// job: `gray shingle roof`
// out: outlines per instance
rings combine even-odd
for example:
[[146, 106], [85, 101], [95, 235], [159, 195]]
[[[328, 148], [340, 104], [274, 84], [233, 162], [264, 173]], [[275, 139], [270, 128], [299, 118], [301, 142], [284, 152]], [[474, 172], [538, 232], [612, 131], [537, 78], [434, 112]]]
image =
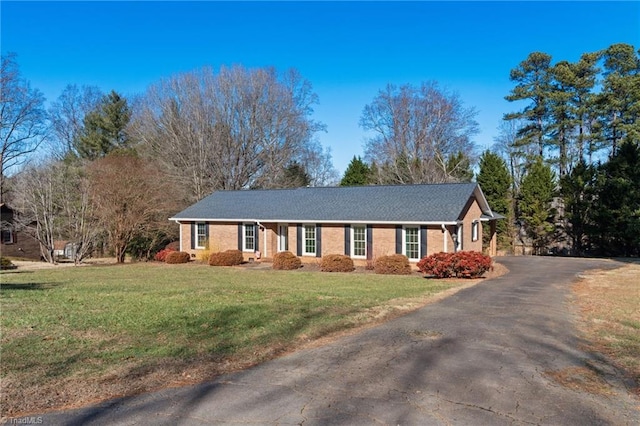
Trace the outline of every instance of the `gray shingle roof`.
[[249, 221], [280, 222], [333, 222], [350, 223], [357, 222], [380, 223], [447, 222], [457, 221], [469, 198], [475, 194], [485, 215], [492, 214], [478, 185], [474, 183], [456, 184], [403, 185], [391, 186], [329, 187], [316, 187], [289, 189], [263, 190], [217, 191], [174, 216], [173, 220]]

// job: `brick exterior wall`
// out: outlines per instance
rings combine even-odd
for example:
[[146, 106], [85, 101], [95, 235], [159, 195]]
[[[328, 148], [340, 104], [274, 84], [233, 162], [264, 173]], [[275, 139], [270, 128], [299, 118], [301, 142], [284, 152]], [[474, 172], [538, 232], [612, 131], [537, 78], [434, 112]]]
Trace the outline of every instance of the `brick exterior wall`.
[[473, 221], [478, 219], [482, 216], [482, 212], [476, 200], [474, 199], [463, 218], [463, 227], [462, 250], [467, 251], [475, 251], [482, 252], [482, 222], [478, 221], [478, 238], [476, 241], [472, 241], [472, 227]]
[[[238, 248], [238, 223], [209, 223], [209, 252], [221, 251]], [[463, 216], [462, 250], [482, 251], [482, 222], [478, 222], [478, 237], [477, 241], [472, 241], [472, 223], [481, 217], [482, 212], [477, 201], [473, 200], [468, 204]], [[378, 257], [394, 254], [396, 247], [396, 225], [373, 225], [372, 230], [373, 241], [371, 257], [374, 261]], [[446, 225], [447, 232], [443, 232], [441, 225], [429, 225], [427, 229], [427, 255], [445, 251], [444, 243], [446, 238], [446, 252], [453, 252], [455, 248], [453, 237], [456, 227], [452, 225]], [[322, 234], [321, 254], [345, 254], [344, 224], [321, 224]], [[278, 249], [278, 223], [261, 223], [267, 230], [260, 229], [258, 237], [259, 250], [263, 259], [271, 259]], [[182, 223], [181, 228], [181, 238], [182, 250], [191, 253], [193, 258], [199, 258], [205, 250], [191, 250], [191, 223]], [[290, 252], [297, 254], [297, 223], [288, 223], [288, 247]], [[321, 259], [311, 256], [301, 256], [301, 260], [305, 263], [317, 263]], [[256, 257], [254, 252], [244, 252], [245, 261]], [[354, 259], [355, 265], [364, 265], [368, 262], [363, 259]], [[264, 252], [265, 238], [267, 243], [267, 253]]]

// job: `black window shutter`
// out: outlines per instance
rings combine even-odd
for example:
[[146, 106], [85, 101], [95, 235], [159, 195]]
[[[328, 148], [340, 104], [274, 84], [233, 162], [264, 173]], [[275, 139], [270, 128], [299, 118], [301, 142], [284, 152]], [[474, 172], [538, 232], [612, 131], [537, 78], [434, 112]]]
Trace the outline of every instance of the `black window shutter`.
[[196, 226], [198, 226], [194, 223], [192, 223], [191, 226], [191, 249], [195, 249], [196, 245]]
[[321, 248], [322, 239], [321, 234], [321, 225], [317, 223], [316, 228], [316, 257], [318, 257], [318, 258], [322, 256], [321, 253], [322, 249]]
[[372, 252], [373, 238], [372, 225], [366, 225], [366, 259], [371, 261], [372, 257]]
[[420, 228], [420, 258], [422, 258], [427, 255], [427, 226], [425, 225], [421, 225]]
[[396, 230], [395, 235], [396, 233], [395, 240], [395, 250], [396, 254], [402, 254], [402, 225], [396, 225]]
[[302, 224], [297, 224], [296, 227], [297, 230], [296, 235], [296, 252], [297, 256], [301, 256], [302, 254], [302, 248], [303, 234], [302, 236], [303, 229]]
[[205, 223], [205, 247], [208, 249], [211, 245], [209, 239], [209, 223]]
[[256, 223], [254, 226], [254, 251], [259, 251], [259, 246], [260, 248], [259, 241], [259, 234], [260, 228]]
[[350, 239], [351, 229], [350, 225], [344, 225], [344, 253], [346, 256], [350, 256], [350, 243], [351, 245]]
[[242, 223], [238, 223], [238, 250], [242, 251], [243, 249], [243, 225]]

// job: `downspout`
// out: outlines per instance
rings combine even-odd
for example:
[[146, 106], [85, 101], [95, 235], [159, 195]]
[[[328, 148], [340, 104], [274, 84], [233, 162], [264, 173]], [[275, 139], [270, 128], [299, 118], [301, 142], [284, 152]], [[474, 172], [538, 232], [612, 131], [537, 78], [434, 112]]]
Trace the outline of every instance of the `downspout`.
[[264, 253], [262, 257], [265, 258], [267, 257], [267, 246], [268, 248], [267, 241], [267, 230], [266, 226], [262, 225], [259, 221], [256, 220], [256, 224], [262, 229], [264, 233], [263, 236]]

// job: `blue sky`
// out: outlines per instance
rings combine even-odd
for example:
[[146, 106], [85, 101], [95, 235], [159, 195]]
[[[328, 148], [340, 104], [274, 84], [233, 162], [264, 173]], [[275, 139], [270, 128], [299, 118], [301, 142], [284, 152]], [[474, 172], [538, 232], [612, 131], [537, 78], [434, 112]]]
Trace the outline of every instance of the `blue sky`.
[[509, 80], [509, 71], [534, 51], [549, 53], [556, 60], [576, 61], [582, 53], [597, 51], [615, 43], [629, 43], [640, 49], [640, 2], [382, 2], [15, 2], [1, 1], [1, 53], [15, 52], [23, 75], [50, 100], [54, 100], [67, 84], [96, 85], [106, 92], [113, 89], [126, 95], [140, 93], [161, 78], [202, 67], [239, 64], [249, 67], [274, 66], [279, 69], [296, 68], [311, 82], [320, 100], [312, 118], [327, 124], [327, 132], [317, 134], [321, 143], [331, 148], [335, 167], [342, 173], [354, 155], [363, 155], [365, 135], [358, 123], [362, 110], [387, 83], [401, 84], [435, 80], [444, 88], [458, 93], [466, 106], [477, 108], [481, 133], [474, 138], [480, 151], [492, 144], [503, 114], [521, 108], [504, 100], [513, 85]]

